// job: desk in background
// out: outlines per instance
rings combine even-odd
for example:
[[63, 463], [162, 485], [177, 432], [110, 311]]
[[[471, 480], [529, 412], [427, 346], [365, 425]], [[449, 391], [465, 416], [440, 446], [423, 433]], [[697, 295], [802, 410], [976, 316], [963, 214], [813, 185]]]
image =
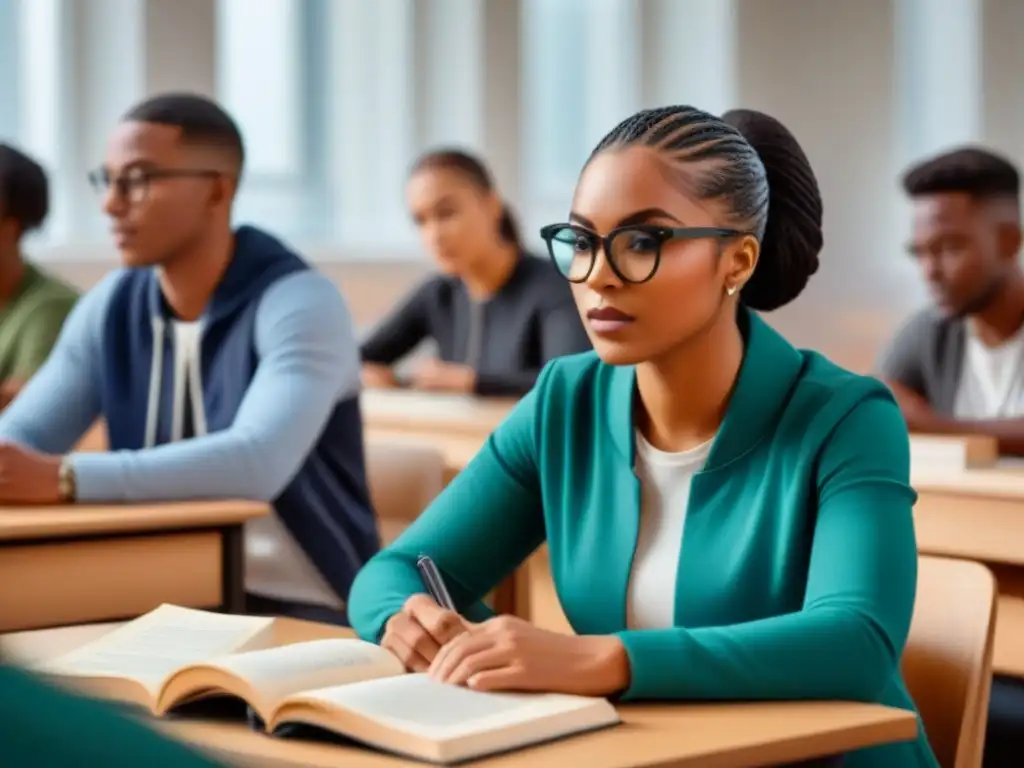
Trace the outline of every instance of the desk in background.
[[457, 434], [473, 436], [487, 436], [503, 421], [517, 401], [513, 399], [479, 397], [445, 394], [435, 394], [405, 390], [371, 390], [361, 393], [361, 407], [365, 429], [369, 431], [377, 429], [432, 435]]
[[0, 630], [27, 629], [135, 617], [167, 602], [193, 607], [245, 612], [243, 523], [268, 512], [267, 504], [244, 501], [198, 501], [141, 505], [88, 505], [0, 507], [0, 617]]
[[[585, 765], [591, 768], [685, 768], [712, 765], [722, 768], [736, 768], [793, 763], [886, 743], [915, 739], [917, 722], [912, 712], [868, 704], [837, 702], [767, 702], [763, 703], [630, 705], [619, 707], [624, 725], [469, 763], [465, 766], [556, 768], [566, 765]], [[222, 759], [243, 766], [333, 768], [385, 768], [412, 764], [406, 760], [355, 747], [268, 738], [240, 725], [195, 721], [163, 722], [157, 726], [169, 735], [191, 743]], [[0, 649], [11, 658], [24, 661], [40, 660], [73, 650], [117, 626], [108, 624], [20, 633], [0, 637]], [[275, 628], [278, 645], [308, 640], [351, 635], [350, 630], [282, 619]]]
[[919, 495], [914, 511], [918, 548], [923, 553], [974, 560], [986, 564], [996, 575], [1000, 594], [998, 607], [993, 668], [998, 673], [1024, 678], [1024, 470], [1018, 463], [990, 468], [969, 469], [958, 472], [930, 472], [924, 469], [912, 472], [912, 482]]

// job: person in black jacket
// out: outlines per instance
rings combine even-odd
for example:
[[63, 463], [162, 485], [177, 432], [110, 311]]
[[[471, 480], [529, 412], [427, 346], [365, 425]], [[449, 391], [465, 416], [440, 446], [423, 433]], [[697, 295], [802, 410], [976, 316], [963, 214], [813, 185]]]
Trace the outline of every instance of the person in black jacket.
[[564, 280], [549, 261], [527, 254], [522, 246], [514, 219], [496, 191], [488, 170], [478, 159], [458, 150], [444, 149], [422, 155], [413, 166], [407, 189], [408, 203], [426, 249], [435, 257], [440, 273], [419, 285], [369, 336], [361, 346], [364, 384], [369, 387], [391, 387], [399, 385], [391, 366], [429, 337], [435, 341], [438, 358], [424, 360], [414, 369], [409, 384], [417, 389], [497, 396], [520, 396], [530, 390], [541, 368], [553, 358], [589, 350], [591, 345]]

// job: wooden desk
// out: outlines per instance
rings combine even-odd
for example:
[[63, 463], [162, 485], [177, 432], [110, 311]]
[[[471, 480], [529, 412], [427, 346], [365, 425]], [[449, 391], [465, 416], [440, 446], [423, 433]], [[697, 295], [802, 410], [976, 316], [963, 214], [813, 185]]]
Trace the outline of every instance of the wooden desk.
[[501, 423], [515, 404], [515, 399], [498, 399], [442, 394], [433, 394], [403, 390], [366, 390], [361, 395], [361, 407], [365, 426], [368, 432], [377, 429], [401, 432], [407, 434], [427, 434], [433, 436], [456, 434], [486, 437]]
[[918, 549], [923, 553], [974, 560], [985, 563], [996, 575], [1000, 592], [993, 666], [995, 672], [1024, 678], [1024, 586], [1024, 470], [1017, 466], [990, 468], [943, 473], [913, 472], [911, 480], [919, 496], [914, 512]]
[[[741, 768], [792, 763], [880, 744], [914, 739], [917, 727], [915, 716], [910, 712], [873, 705], [839, 702], [789, 702], [775, 703], [658, 705], [626, 705], [619, 708], [624, 725], [471, 763], [466, 766], [560, 768], [565, 765], [585, 765], [589, 768], [685, 768], [696, 767]], [[242, 727], [217, 723], [180, 721], [159, 723], [160, 730], [191, 743], [237, 765], [251, 767], [378, 768], [413, 764], [401, 759], [353, 747], [270, 739]], [[0, 637], [0, 647], [13, 658], [33, 661], [68, 651], [103, 634], [116, 624], [21, 633]], [[345, 630], [281, 619], [278, 638], [280, 644], [344, 634]]]
[[244, 501], [200, 501], [196, 502], [136, 505], [88, 505], [0, 507], [0, 584], [6, 585], [0, 592], [0, 630], [30, 629], [135, 617], [165, 602], [204, 608], [223, 608], [240, 613], [244, 608], [244, 562], [243, 523], [268, 512], [267, 504]]
[[434, 434], [411, 432], [396, 428], [368, 427], [366, 434], [367, 440], [378, 440], [382, 442], [391, 442], [426, 445], [439, 449], [444, 460], [445, 483], [449, 482], [465, 468], [486, 442], [490, 432], [474, 435], [457, 433], [453, 434]]

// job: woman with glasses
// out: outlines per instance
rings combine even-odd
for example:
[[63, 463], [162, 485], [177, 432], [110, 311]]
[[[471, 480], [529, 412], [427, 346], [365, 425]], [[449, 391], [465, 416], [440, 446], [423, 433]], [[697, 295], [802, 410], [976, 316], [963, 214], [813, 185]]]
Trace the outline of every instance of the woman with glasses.
[[417, 287], [365, 340], [361, 348], [364, 384], [373, 387], [391, 387], [399, 385], [392, 366], [426, 339], [434, 340], [438, 353], [414, 367], [408, 383], [418, 389], [500, 396], [521, 396], [531, 389], [542, 367], [555, 357], [590, 350], [590, 345], [564, 281], [548, 262], [526, 254], [511, 213], [497, 193], [489, 173], [481, 161], [461, 151], [446, 149], [427, 153], [414, 164], [407, 187], [408, 203], [425, 248], [432, 254], [440, 272]]
[[[350, 618], [358, 633], [395, 651], [409, 668], [479, 690], [541, 690], [645, 700], [842, 699], [914, 709], [899, 669], [915, 598], [917, 556], [911, 511], [908, 435], [896, 403], [884, 384], [843, 370], [816, 353], [796, 350], [758, 316], [796, 298], [819, 265], [822, 205], [814, 173], [796, 140], [782, 124], [758, 112], [736, 111], [719, 118], [688, 106], [644, 110], [616, 127], [598, 146], [580, 175], [568, 221], [542, 230], [554, 263], [570, 283], [596, 351], [553, 363], [474, 459], [407, 532], [360, 571], [350, 596]], [[489, 617], [478, 601], [546, 539], [557, 594], [576, 635], [546, 631], [515, 617]], [[845, 766], [937, 767], [924, 733], [915, 740], [845, 755]], [[446, 581], [457, 611], [444, 610], [425, 595], [415, 562], [420, 554], [431, 556]]]

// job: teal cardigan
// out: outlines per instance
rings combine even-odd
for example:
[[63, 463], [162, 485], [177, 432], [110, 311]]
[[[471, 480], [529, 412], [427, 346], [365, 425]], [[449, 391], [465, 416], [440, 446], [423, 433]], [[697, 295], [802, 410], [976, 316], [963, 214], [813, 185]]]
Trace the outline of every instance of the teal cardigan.
[[[606, 366], [593, 352], [559, 359], [546, 366], [536, 385], [488, 440], [483, 449], [409, 529], [363, 568], [352, 588], [348, 606], [351, 623], [362, 637], [375, 641], [409, 595], [425, 591], [414, 562], [419, 553], [431, 555], [443, 573], [458, 607], [472, 618], [482, 616], [477, 603], [546, 539], [558, 598], [576, 633], [614, 634], [621, 639], [632, 667], [626, 699], [705, 700], [839, 699], [915, 708], [901, 678], [900, 660], [910, 626], [916, 588], [917, 552], [911, 509], [917, 497], [909, 484], [909, 441], [906, 425], [889, 390], [880, 382], [845, 371], [813, 352], [798, 351], [752, 312], [739, 312], [747, 347], [735, 390], [704, 470], [693, 478], [677, 579], [675, 628], [631, 630], [626, 625], [627, 587], [638, 534], [641, 487], [635, 471], [635, 368]], [[847, 757], [846, 766], [938, 767], [922, 729], [918, 740], [865, 750]]]
[[122, 714], [110, 704], [92, 700], [63, 691], [20, 669], [0, 664], [0, 765], [21, 768], [214, 768], [220, 765], [185, 746], [154, 732], [140, 722]]

